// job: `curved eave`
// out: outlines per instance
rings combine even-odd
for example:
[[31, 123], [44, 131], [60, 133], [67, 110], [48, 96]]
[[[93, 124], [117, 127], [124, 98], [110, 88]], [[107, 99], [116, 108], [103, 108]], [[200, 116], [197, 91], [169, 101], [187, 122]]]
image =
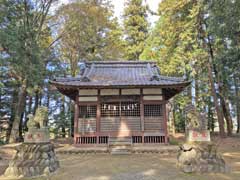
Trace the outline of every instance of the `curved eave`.
[[71, 85], [66, 84], [61, 82], [52, 81], [48, 82], [52, 85], [53, 85], [63, 94], [71, 98], [71, 99], [75, 100], [76, 96], [78, 93], [78, 89], [86, 88], [89, 89], [93, 89], [112, 88], [137, 88], [135, 87], [142, 88], [147, 87], [151, 88], [155, 88], [157, 87], [165, 89], [163, 91], [166, 100], [168, 100], [177, 94], [184, 90], [184, 88], [185, 88], [191, 84], [191, 81], [179, 82], [179, 83], [164, 85], [116, 85], [109, 85], [95, 86], [97, 85], [89, 86]]
[[60, 88], [71, 89], [83, 89], [81, 88], [93, 89], [100, 88], [98, 89], [105, 88], [122, 88], [137, 87], [141, 88], [142, 87], [155, 87], [168, 88], [166, 87], [177, 88], [186, 87], [191, 84], [191, 81], [180, 82], [176, 82], [172, 84], [139, 84], [133, 85], [135, 84], [129, 85], [108, 85], [110, 84], [102, 85], [70, 85], [63, 82], [49, 81], [49, 83], [55, 86]]

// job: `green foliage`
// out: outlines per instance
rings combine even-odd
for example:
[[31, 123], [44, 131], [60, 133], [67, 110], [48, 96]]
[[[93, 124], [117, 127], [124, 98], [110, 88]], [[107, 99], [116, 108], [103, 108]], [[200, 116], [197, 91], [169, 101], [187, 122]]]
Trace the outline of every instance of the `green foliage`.
[[60, 49], [59, 49], [62, 59], [67, 61], [70, 65], [70, 69], [72, 76], [76, 75], [78, 71], [77, 67], [77, 63], [82, 60], [104, 60], [121, 59], [122, 55], [122, 45], [121, 40], [122, 32], [118, 24], [117, 19], [113, 17], [112, 7], [109, 1], [105, 0], [97, 1], [90, 0], [86, 1], [80, 0], [78, 1], [74, 1], [66, 5], [64, 5], [58, 9], [56, 22], [60, 23], [58, 29], [58, 35], [61, 37], [60, 42]]
[[140, 55], [142, 52], [144, 48], [146, 39], [148, 34], [148, 28], [149, 24], [147, 20], [147, 6], [143, 5], [142, 4], [142, 0], [129, 0], [127, 1], [126, 1], [123, 18], [124, 18], [124, 23], [125, 37], [126, 35], [125, 42], [125, 58], [128, 60], [138, 60]]
[[[224, 100], [229, 108], [231, 116], [240, 118], [239, 88], [240, 76], [239, 50], [240, 42], [240, 1], [228, 0], [201, 0], [197, 1], [181, 0], [162, 0], [159, 6], [159, 19], [149, 34], [147, 15], [149, 10], [142, 0], [126, 0], [123, 18], [123, 29], [118, 23], [117, 19], [113, 15], [113, 8], [109, 0], [74, 0], [52, 12], [54, 16], [50, 16], [49, 9], [53, 0], [40, 1], [36, 0], [0, 0], [0, 117], [7, 116], [13, 121], [16, 114], [21, 122], [22, 130], [27, 122], [27, 114], [34, 113], [36, 108], [43, 104], [49, 107], [50, 124], [51, 128], [56, 134], [62, 133], [64, 136], [70, 129], [72, 115], [70, 108], [71, 104], [69, 99], [64, 100], [60, 94], [52, 90], [47, 81], [55, 76], [65, 76], [69, 74], [75, 77], [78, 73], [78, 62], [84, 60], [119, 60], [125, 58], [129, 60], [157, 60], [162, 75], [181, 76], [193, 80], [192, 86], [184, 92], [173, 99], [174, 118], [177, 131], [185, 131], [185, 116], [184, 107], [192, 101], [201, 112], [205, 112], [209, 122], [209, 128], [213, 130], [216, 120], [216, 113], [212, 95], [210, 90], [208, 69], [206, 65], [211, 57], [211, 62], [213, 78], [219, 104]], [[25, 90], [23, 102], [18, 104], [21, 89]], [[211, 56], [209, 46], [210, 44], [213, 52]], [[70, 67], [64, 64], [68, 63]]]
[[[146, 42], [147, 44], [139, 59], [146, 60], [157, 60], [162, 74], [169, 75], [175, 75], [180, 76], [184, 75], [189, 79], [193, 79], [194, 91], [194, 102], [199, 110], [208, 114], [210, 129], [214, 126], [215, 117], [214, 107], [211, 96], [208, 71], [206, 67], [209, 58], [213, 58], [212, 66], [213, 70], [212, 74], [215, 74], [213, 81], [218, 85], [216, 92], [221, 100], [221, 105], [226, 116], [227, 111], [224, 107], [223, 102], [227, 102], [226, 107], [229, 108], [229, 103], [233, 104], [237, 104], [236, 99], [236, 93], [232, 89], [233, 86], [240, 86], [233, 81], [238, 82], [239, 77], [239, 31], [240, 23], [238, 19], [240, 18], [240, 2], [228, 0], [199, 1], [177, 0], [165, 0], [160, 3], [159, 10], [160, 18], [153, 30], [151, 32]], [[176, 125], [182, 127], [184, 118], [182, 118], [182, 107], [179, 102], [179, 95], [175, 99], [176, 114]], [[211, 46], [212, 55], [208, 46]], [[238, 104], [235, 109], [240, 109]], [[186, 94], [190, 98], [191, 93]]]
[[160, 3], [159, 10], [160, 18], [155, 27], [152, 31], [147, 41], [147, 45], [140, 57], [144, 60], [152, 60], [156, 59], [161, 69], [162, 74], [171, 75], [176, 75], [180, 76], [185, 75], [189, 78], [195, 74], [194, 66], [202, 59], [206, 57], [205, 53], [200, 47], [196, 38], [197, 34], [196, 29], [198, 25], [197, 18], [199, 12], [200, 6], [196, 1], [174, 0], [166, 0]]
[[[184, 76], [188, 79], [194, 79], [203, 63], [207, 55], [200, 45], [197, 39], [198, 32], [196, 30], [199, 24], [198, 20], [198, 16], [200, 11], [201, 4], [196, 1], [176, 0], [165, 0], [160, 3], [159, 7], [159, 11], [160, 17], [154, 28], [151, 32], [146, 42], [146, 46], [143, 52], [140, 57], [140, 59], [147, 60], [157, 60], [162, 74], [164, 75], [177, 76]], [[191, 88], [190, 86], [187, 93], [183, 93], [175, 97], [174, 102], [175, 113], [174, 116], [176, 128], [177, 131], [184, 131], [185, 115], [183, 110], [186, 105], [191, 102], [192, 97]]]
[[[33, 5], [31, 1], [2, 1], [1, 4], [2, 8], [0, 14], [2, 14], [0, 34], [0, 46], [2, 47], [2, 51], [7, 54], [5, 60], [7, 62], [9, 70], [9, 74], [18, 81], [23, 82], [23, 80], [27, 80], [27, 83], [31, 86], [38, 84], [42, 81], [44, 75], [45, 69], [45, 65], [41, 55], [43, 50], [42, 48], [41, 39], [47, 35], [43, 33], [45, 27], [40, 19], [46, 14], [42, 14], [41, 10], [37, 11]], [[48, 36], [50, 35], [48, 32]]]

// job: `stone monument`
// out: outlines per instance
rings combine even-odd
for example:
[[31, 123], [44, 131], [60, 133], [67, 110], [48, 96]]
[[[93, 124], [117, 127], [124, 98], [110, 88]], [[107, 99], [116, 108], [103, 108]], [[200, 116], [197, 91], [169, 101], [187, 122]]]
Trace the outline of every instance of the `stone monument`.
[[48, 111], [46, 107], [39, 107], [36, 111], [36, 116], [28, 115], [29, 120], [27, 124], [28, 128], [28, 132], [25, 134], [24, 143], [23, 143], [16, 147], [16, 153], [11, 161], [10, 160], [9, 166], [6, 170], [3, 177], [10, 178], [20, 179], [26, 177], [32, 177], [36, 176], [47, 175], [55, 171], [59, 168], [59, 162], [55, 154], [54, 149], [54, 145], [50, 143], [49, 138], [49, 131], [47, 127], [48, 115]]
[[196, 172], [204, 173], [211, 172], [227, 172], [228, 169], [222, 157], [217, 151], [217, 145], [210, 141], [210, 134], [207, 128], [207, 121], [204, 114], [199, 113], [193, 105], [191, 105], [186, 108], [186, 135], [187, 139], [186, 143], [180, 146], [180, 148], [177, 159], [178, 159], [178, 165], [182, 171], [187, 173]]
[[207, 128], [207, 121], [205, 117], [205, 114], [201, 113], [199, 113], [193, 105], [190, 105], [185, 108], [186, 113], [186, 133], [187, 141], [190, 142], [210, 142], [210, 133], [208, 129]]

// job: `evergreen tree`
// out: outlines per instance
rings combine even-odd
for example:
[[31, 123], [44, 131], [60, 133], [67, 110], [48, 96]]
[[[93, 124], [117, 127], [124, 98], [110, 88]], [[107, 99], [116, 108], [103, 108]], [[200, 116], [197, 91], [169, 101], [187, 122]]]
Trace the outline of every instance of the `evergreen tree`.
[[149, 24], [147, 20], [147, 10], [148, 10], [147, 6], [143, 4], [142, 0], [127, 0], [126, 4], [125, 5], [124, 14], [123, 16], [124, 20], [125, 40], [125, 58], [128, 60], [138, 60], [140, 55], [142, 52], [144, 48], [146, 39], [148, 34], [148, 28]]
[[40, 85], [43, 81], [45, 70], [46, 60], [44, 55], [46, 51], [45, 43], [48, 39], [50, 34], [48, 26], [46, 24], [46, 19], [53, 0], [39, 1], [22, 0], [18, 1], [5, 1], [1, 1], [1, 7], [0, 14], [2, 15], [0, 19], [0, 40], [1, 54], [6, 67], [8, 77], [13, 79], [16, 83], [15, 91], [19, 94], [15, 97], [16, 103], [13, 107], [11, 137], [11, 142], [17, 142], [21, 137], [21, 131], [19, 134], [19, 129], [21, 129], [26, 103], [27, 96], [29, 89]]

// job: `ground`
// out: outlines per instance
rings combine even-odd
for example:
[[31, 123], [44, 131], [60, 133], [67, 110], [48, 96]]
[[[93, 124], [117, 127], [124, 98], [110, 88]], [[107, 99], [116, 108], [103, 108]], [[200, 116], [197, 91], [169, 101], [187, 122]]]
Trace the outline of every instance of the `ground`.
[[[179, 170], [176, 165], [176, 155], [175, 153], [168, 155], [167, 154], [149, 153], [126, 155], [117, 155], [113, 156], [108, 154], [57, 154], [60, 161], [61, 168], [55, 173], [48, 178], [52, 180], [144, 180], [169, 180], [167, 179], [176, 180], [240, 180], [240, 144], [239, 137], [234, 137], [232, 138], [226, 138], [220, 141], [218, 138], [214, 138], [214, 142], [219, 143], [219, 150], [223, 155], [226, 162], [231, 169], [230, 173], [222, 174], [218, 173], [216, 174], [186, 174], [180, 171]], [[4, 155], [3, 151], [0, 147], [0, 152], [3, 159], [7, 159], [12, 152], [8, 150]], [[0, 173], [3, 173], [3, 170], [8, 160], [1, 160], [0, 166], [1, 167]], [[47, 180], [46, 176], [41, 178], [35, 178], [35, 180]]]

